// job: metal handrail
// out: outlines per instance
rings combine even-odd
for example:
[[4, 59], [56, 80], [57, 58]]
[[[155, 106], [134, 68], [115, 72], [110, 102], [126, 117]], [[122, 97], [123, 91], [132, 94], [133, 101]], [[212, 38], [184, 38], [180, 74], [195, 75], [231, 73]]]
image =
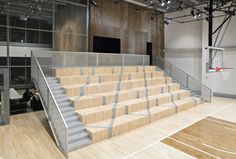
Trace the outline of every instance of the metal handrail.
[[[50, 88], [45, 76], [39, 63], [36, 57], [35, 58], [33, 51], [31, 57], [34, 58], [34, 59], [41, 74], [45, 83], [46, 83], [47, 89], [49, 92], [52, 98], [54, 103], [56, 106], [57, 111], [58, 111], [61, 118], [66, 129], [66, 135], [67, 133], [66, 140], [67, 143], [66, 148], [66, 152], [65, 152], [67, 156], [68, 150], [68, 126], [65, 121], [61, 112], [61, 110], [60, 110], [58, 105], [53, 94], [51, 90], [51, 88]], [[58, 140], [56, 136], [54, 136], [56, 140]], [[49, 117], [50, 119], [50, 116]]]
[[[182, 70], [181, 69], [170, 62], [161, 57], [159, 57], [158, 60], [160, 60], [165, 65], [167, 64], [170, 69], [170, 76], [172, 76], [171, 73], [172, 75], [171, 71], [172, 73], [171, 69], [174, 69], [181, 73], [183, 73], [185, 75], [187, 82], [187, 83], [186, 87], [189, 88], [188, 83], [190, 78], [196, 85], [197, 85], [201, 88], [204, 88], [208, 90], [207, 92], [209, 93], [209, 98], [210, 100], [208, 101], [211, 101], [211, 97], [212, 91], [209, 87], [205, 85], [190, 75]], [[165, 70], [165, 66], [163, 66], [164, 68]], [[202, 98], [204, 99], [203, 95]], [[201, 92], [203, 92], [202, 90]]]
[[203, 86], [209, 89], [210, 91], [211, 89], [210, 88], [199, 81], [192, 76], [185, 72], [175, 65], [166, 60], [161, 57], [159, 57], [159, 59], [168, 64], [172, 67], [173, 67], [179, 71], [183, 73], [192, 79], [196, 82], [199, 84], [197, 85]]
[[36, 58], [37, 57], [34, 57], [34, 55], [32, 56], [35, 58], [36, 62], [41, 74], [42, 75], [45, 82], [49, 91], [52, 96], [54, 102], [57, 108], [64, 123], [67, 128], [68, 128], [68, 127], [63, 117], [58, 105], [53, 95], [48, 83], [45, 76], [44, 75], [44, 74]]

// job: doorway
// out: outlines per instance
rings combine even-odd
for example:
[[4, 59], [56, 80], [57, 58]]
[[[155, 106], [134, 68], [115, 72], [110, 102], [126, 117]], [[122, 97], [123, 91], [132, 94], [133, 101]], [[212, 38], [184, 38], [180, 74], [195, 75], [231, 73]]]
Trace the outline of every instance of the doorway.
[[150, 59], [150, 65], [152, 65], [152, 42], [147, 42], [146, 47], [146, 54], [149, 55]]

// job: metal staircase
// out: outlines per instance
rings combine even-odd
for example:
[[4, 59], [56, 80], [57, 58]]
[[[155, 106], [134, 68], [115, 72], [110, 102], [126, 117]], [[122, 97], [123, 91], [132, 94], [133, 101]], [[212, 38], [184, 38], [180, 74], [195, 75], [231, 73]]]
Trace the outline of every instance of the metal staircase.
[[69, 100], [65, 94], [64, 90], [61, 87], [59, 82], [56, 77], [46, 77], [47, 80], [57, 103], [66, 123], [68, 126], [68, 150], [69, 152], [85, 146], [90, 144], [91, 142], [87, 133], [83, 125], [79, 120], [78, 116], [77, 116], [75, 108], [73, 107], [73, 103], [69, 101]]
[[69, 152], [85, 146], [91, 143], [91, 141], [83, 125], [79, 120], [79, 118], [76, 114], [76, 112], [72, 102], [70, 102], [64, 91], [61, 87], [58, 81], [55, 77], [50, 77], [50, 71], [51, 65], [50, 67], [39, 64], [40, 58], [36, 58], [32, 52], [31, 59], [31, 63], [32, 67], [31, 72], [32, 78], [38, 91], [40, 95], [40, 99], [41, 101], [50, 126], [56, 142], [61, 151], [67, 156]]

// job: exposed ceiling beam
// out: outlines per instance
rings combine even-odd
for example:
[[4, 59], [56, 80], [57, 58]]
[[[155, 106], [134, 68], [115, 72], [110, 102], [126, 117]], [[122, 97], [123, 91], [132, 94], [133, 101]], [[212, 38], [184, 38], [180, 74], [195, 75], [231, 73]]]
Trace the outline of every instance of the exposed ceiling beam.
[[[134, 0], [123, 0], [123, 1], [134, 4], [147, 9], [153, 9], [163, 12], [167, 11], [164, 9], [159, 8], [156, 3], [150, 4], [145, 3]], [[154, 7], [155, 6], [157, 7]]]

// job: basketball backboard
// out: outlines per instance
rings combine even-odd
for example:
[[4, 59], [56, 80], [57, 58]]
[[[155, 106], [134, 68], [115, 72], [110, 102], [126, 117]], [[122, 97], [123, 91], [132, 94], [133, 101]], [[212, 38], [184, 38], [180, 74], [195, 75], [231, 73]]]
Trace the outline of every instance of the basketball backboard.
[[225, 66], [224, 60], [225, 58], [225, 50], [223, 48], [211, 47], [208, 46], [206, 49], [207, 49], [207, 55], [206, 68], [206, 72], [208, 73], [217, 72], [217, 69], [215, 68], [224, 68]]

